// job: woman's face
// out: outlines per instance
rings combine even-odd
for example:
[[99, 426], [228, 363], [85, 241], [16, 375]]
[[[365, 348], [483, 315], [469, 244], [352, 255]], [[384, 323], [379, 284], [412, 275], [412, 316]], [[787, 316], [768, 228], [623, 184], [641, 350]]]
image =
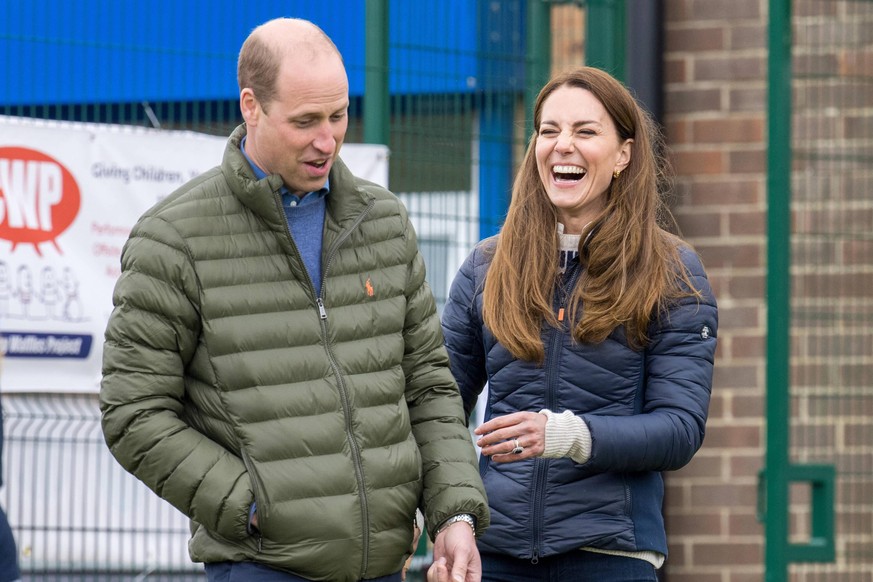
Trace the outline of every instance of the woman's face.
[[557, 208], [559, 219], [568, 234], [579, 234], [585, 225], [597, 216], [606, 204], [606, 195], [616, 170], [623, 170], [630, 161], [632, 139], [621, 141], [614, 123], [602, 104], [589, 90], [563, 85], [551, 93], [543, 102], [535, 149], [535, 155], [539, 175], [551, 202]]

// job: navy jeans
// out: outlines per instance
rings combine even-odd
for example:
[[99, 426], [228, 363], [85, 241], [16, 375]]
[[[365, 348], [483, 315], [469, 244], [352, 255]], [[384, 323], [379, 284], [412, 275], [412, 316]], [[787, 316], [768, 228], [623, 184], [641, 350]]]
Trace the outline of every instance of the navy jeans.
[[528, 559], [520, 559], [501, 554], [482, 553], [483, 576], [481, 582], [657, 582], [658, 578], [656, 570], [652, 564], [639, 559], [578, 550], [540, 559], [535, 565]]
[[[311, 582], [310, 580], [271, 568], [255, 562], [221, 562], [204, 564], [208, 582]], [[401, 573], [390, 575], [360, 582], [401, 582]]]

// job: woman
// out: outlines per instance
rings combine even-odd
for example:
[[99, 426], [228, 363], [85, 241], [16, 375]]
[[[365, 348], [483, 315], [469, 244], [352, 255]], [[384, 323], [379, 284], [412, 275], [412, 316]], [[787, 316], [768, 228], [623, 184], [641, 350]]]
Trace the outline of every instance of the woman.
[[481, 451], [480, 466], [489, 500], [493, 524], [479, 541], [485, 581], [547, 580], [606, 581], [655, 580], [668, 550], [662, 514], [663, 486], [661, 472], [685, 466], [702, 444], [710, 395], [717, 326], [717, 305], [699, 258], [689, 246], [659, 226], [658, 219], [670, 214], [661, 204], [658, 189], [661, 167], [651, 122], [629, 92], [607, 73], [586, 67], [556, 77], [539, 92], [534, 111], [534, 132], [515, 183], [507, 218], [499, 235], [481, 242], [467, 259], [453, 283], [442, 321], [452, 366], [469, 414], [487, 381], [489, 389], [484, 423], [475, 429]]

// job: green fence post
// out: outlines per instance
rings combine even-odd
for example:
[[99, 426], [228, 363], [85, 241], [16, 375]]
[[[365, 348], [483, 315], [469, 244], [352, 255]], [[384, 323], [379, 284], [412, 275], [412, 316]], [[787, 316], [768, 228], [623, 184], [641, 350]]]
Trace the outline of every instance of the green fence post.
[[389, 145], [390, 100], [388, 75], [389, 67], [388, 47], [389, 43], [389, 23], [388, 0], [367, 0], [365, 16], [365, 93], [363, 101], [363, 138], [365, 143]]
[[603, 69], [622, 81], [626, 82], [626, 68], [625, 64], [627, 38], [626, 29], [626, 0], [587, 0], [586, 30], [586, 64]]
[[528, 0], [527, 9], [527, 76], [524, 107], [525, 123], [524, 143], [526, 145], [534, 130], [533, 125], [533, 108], [539, 91], [549, 79], [551, 74], [551, 4], [545, 0]]
[[835, 517], [834, 513], [836, 472], [834, 465], [820, 464], [788, 465], [788, 481], [808, 483], [810, 487], [810, 538], [808, 543], [789, 543], [787, 549], [787, 561], [792, 562], [832, 562], [835, 557], [834, 527]]
[[790, 284], [791, 121], [791, 0], [769, 0], [768, 112], [767, 189], [768, 206], [767, 265], [766, 414], [765, 485], [764, 489], [765, 582], [785, 582], [787, 578], [788, 551], [789, 458]]

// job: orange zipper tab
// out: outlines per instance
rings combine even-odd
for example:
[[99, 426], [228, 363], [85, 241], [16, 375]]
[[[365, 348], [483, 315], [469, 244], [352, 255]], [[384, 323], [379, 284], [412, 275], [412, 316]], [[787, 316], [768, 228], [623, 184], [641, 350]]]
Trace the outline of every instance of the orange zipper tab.
[[561, 307], [558, 312], [558, 321], [561, 322], [563, 321], [564, 317], [564, 309], [565, 308]]

